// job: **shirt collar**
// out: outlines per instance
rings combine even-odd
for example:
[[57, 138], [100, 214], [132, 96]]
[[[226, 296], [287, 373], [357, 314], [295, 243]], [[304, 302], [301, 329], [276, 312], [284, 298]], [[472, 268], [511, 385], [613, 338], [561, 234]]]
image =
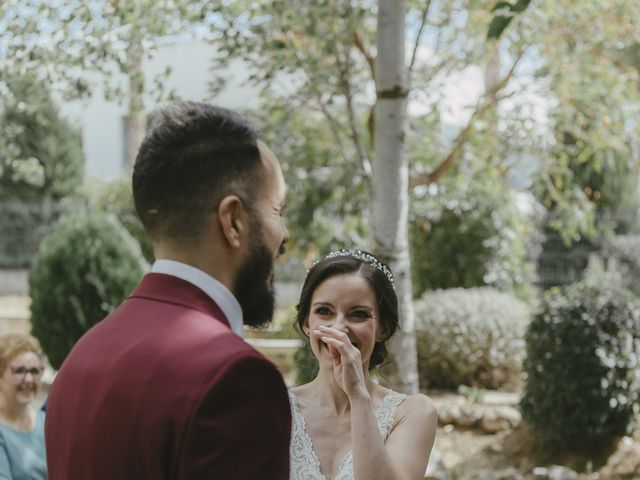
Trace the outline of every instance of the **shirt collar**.
[[192, 284], [204, 291], [220, 308], [229, 322], [232, 331], [242, 338], [244, 334], [243, 321], [243, 315], [241, 307], [234, 295], [221, 283], [213, 277], [196, 268], [181, 262], [165, 259], [160, 259], [155, 261], [150, 272], [165, 274], [174, 276]]

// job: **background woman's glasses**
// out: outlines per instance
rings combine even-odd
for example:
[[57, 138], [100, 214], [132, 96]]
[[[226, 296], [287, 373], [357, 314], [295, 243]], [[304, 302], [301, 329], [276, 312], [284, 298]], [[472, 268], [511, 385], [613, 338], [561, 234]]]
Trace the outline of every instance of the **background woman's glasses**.
[[33, 367], [35, 368], [17, 367], [9, 366], [10, 371], [13, 378], [17, 381], [24, 381], [29, 373], [31, 374], [34, 380], [38, 380], [41, 378], [44, 371], [44, 367]]

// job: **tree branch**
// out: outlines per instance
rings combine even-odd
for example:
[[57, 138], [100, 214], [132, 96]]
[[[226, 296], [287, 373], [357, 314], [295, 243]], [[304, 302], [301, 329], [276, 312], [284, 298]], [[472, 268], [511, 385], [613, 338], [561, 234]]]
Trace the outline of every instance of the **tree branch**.
[[313, 76], [307, 69], [308, 63], [301, 57], [301, 53], [295, 43], [295, 39], [292, 34], [288, 31], [287, 36], [292, 47], [294, 55], [300, 66], [309, 80], [307, 83], [310, 87], [312, 93], [316, 99], [321, 110], [328, 122], [331, 132], [338, 147], [340, 154], [345, 162], [347, 161], [344, 145], [340, 132], [340, 127], [339, 123], [331, 113], [326, 104], [322, 99], [322, 95], [317, 86], [313, 81]]
[[364, 43], [364, 40], [359, 32], [355, 32], [353, 39], [354, 45], [358, 51], [362, 53], [369, 67], [371, 73], [372, 79], [375, 83], [376, 77], [375, 62], [375, 58], [371, 54], [367, 47]]
[[345, 162], [349, 161], [345, 155], [345, 150], [343, 142], [339, 132], [339, 123], [331, 113], [327, 107], [326, 103], [321, 100], [320, 94], [315, 87], [316, 92], [316, 96], [322, 112], [327, 119], [330, 129], [335, 140], [338, 146], [339, 151], [341, 156]]
[[[496, 94], [504, 88], [513, 75], [514, 71], [524, 54], [524, 50], [519, 53], [509, 71], [491, 90], [484, 93], [483, 97], [477, 104], [466, 125], [457, 136], [449, 153], [441, 163], [431, 173], [424, 173], [410, 179], [409, 188], [412, 189], [418, 186], [427, 185], [437, 182], [441, 178], [455, 166], [462, 148], [469, 136], [478, 117], [482, 116], [488, 109], [496, 105], [500, 100]], [[490, 102], [491, 97], [496, 100]]]
[[338, 70], [340, 82], [346, 102], [348, 120], [351, 138], [355, 146], [362, 168], [365, 180], [370, 188], [372, 173], [371, 162], [365, 149], [355, 116], [355, 112], [353, 102], [353, 93], [351, 88], [350, 73], [350, 60], [349, 56], [350, 50], [350, 46], [344, 54], [344, 60], [339, 48], [341, 43], [338, 36], [338, 32], [334, 30], [336, 36], [334, 46], [336, 63]]
[[409, 79], [411, 78], [411, 74], [413, 69], [417, 54], [417, 50], [419, 46], [422, 33], [425, 26], [432, 0], [427, 0], [426, 5], [422, 13], [421, 23], [416, 37], [411, 59], [410, 64], [408, 70]]
[[351, 137], [356, 147], [361, 163], [365, 177], [369, 183], [372, 175], [372, 169], [370, 160], [366, 152], [355, 117], [353, 102], [353, 95], [349, 76], [350, 66], [348, 57], [342, 66], [339, 66], [340, 80], [344, 90], [344, 94], [347, 104], [347, 111], [351, 133]]

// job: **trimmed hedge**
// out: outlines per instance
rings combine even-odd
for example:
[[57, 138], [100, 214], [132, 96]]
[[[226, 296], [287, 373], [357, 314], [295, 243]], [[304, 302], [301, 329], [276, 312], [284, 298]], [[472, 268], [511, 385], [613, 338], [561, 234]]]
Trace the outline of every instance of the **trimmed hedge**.
[[38, 255], [29, 276], [31, 303], [31, 320], [33, 333], [40, 341], [53, 367], [58, 369], [69, 351], [81, 336], [122, 302], [137, 284], [148, 267], [142, 255], [138, 244], [114, 216], [87, 212], [76, 214], [63, 218], [41, 244]]
[[530, 311], [527, 305], [513, 296], [488, 287], [483, 288], [439, 290], [425, 293], [415, 304], [418, 360], [421, 387], [454, 389], [462, 385], [484, 388], [513, 388], [520, 383], [522, 361], [525, 354], [524, 336], [529, 320]]
[[531, 423], [541, 440], [551, 447], [555, 445], [577, 451], [603, 447], [615, 437], [630, 432], [633, 419], [633, 405], [637, 402], [640, 383], [639, 357], [640, 353], [640, 302], [625, 290], [611, 286], [606, 283], [597, 286], [580, 283], [550, 290], [545, 296], [540, 311], [532, 321], [526, 335], [527, 355], [524, 365], [526, 376], [525, 392], [521, 404], [524, 419]]
[[118, 220], [137, 241], [146, 260], [150, 262], [154, 260], [152, 245], [136, 212], [133, 197], [132, 187], [130, 178], [114, 180], [108, 183], [95, 185], [91, 185], [88, 195], [93, 205], [93, 208], [101, 212], [109, 213], [115, 215]]

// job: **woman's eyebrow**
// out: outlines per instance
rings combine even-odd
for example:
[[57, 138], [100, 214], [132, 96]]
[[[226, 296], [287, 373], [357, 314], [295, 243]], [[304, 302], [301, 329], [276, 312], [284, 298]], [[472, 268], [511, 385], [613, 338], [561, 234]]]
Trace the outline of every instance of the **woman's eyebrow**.
[[315, 302], [311, 305], [323, 305], [332, 306], [332, 304], [328, 302], [318, 301], [316, 302]]

